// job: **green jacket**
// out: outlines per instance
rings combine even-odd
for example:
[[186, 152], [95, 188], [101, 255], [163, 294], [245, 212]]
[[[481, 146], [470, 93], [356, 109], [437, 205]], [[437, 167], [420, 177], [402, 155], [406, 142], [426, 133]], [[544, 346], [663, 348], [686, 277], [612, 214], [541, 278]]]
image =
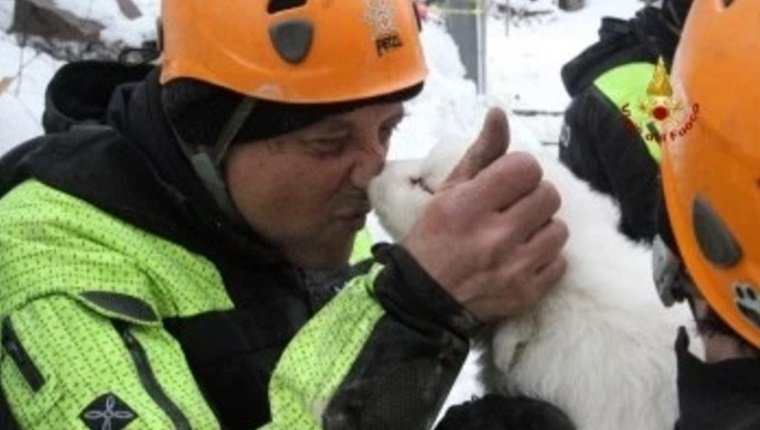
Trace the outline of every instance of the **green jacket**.
[[[254, 233], [225, 224], [172, 142], [160, 106], [156, 72], [87, 63], [64, 68], [53, 82], [46, 119], [49, 134], [24, 145], [0, 160], [0, 315], [2, 326], [0, 427], [30, 429], [214, 429], [218, 428], [335, 429], [386, 428], [413, 429], [429, 427], [461, 367], [477, 324], [398, 246], [379, 246], [366, 262], [332, 274], [310, 274], [292, 266]], [[57, 112], [56, 84], [64, 88], [62, 100], [71, 100], [71, 80], [90, 74], [92, 83], [106, 71], [111, 79], [120, 73], [145, 79], [116, 89], [102, 83], [113, 95], [107, 111], [108, 126], [82, 126]], [[357, 247], [353, 262], [368, 254], [366, 245]]]

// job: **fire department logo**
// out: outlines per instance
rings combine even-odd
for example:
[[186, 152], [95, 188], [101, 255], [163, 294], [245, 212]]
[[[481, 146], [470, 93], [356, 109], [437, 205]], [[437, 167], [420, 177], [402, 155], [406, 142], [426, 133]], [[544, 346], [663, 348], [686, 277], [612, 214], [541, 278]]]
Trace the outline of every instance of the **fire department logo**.
[[[679, 136], [683, 136], [691, 130], [699, 112], [699, 104], [687, 106], [681, 99], [674, 95], [673, 89], [662, 57], [660, 57], [646, 91], [646, 95], [640, 98], [633, 108], [628, 102], [622, 106], [622, 111], [626, 119], [626, 125], [632, 131], [644, 136], [648, 143], [653, 141], [660, 145], [667, 140], [672, 140]], [[635, 115], [632, 109], [636, 110]]]
[[677, 125], [682, 116], [684, 109], [682, 102], [673, 95], [673, 89], [662, 58], [660, 57], [652, 78], [647, 89], [647, 96], [639, 102], [638, 109], [643, 112], [646, 113], [650, 120], [656, 122], [660, 129], [668, 129]]
[[365, 0], [367, 8], [365, 14], [365, 23], [372, 28], [377, 55], [382, 56], [392, 50], [402, 47], [403, 43], [398, 33], [398, 29], [396, 11], [393, 4], [388, 0]]

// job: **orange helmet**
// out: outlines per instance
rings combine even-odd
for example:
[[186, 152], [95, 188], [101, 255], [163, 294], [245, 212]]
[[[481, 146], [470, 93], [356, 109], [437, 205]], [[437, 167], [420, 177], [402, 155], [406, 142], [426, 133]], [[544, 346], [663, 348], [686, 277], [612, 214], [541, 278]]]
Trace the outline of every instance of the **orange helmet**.
[[192, 78], [211, 83], [254, 98], [291, 103], [328, 103], [362, 99], [390, 93], [421, 83], [427, 73], [419, 38], [419, 22], [411, 0], [248, 0], [226, 1], [192, 0], [164, 0], [162, 8], [163, 34], [163, 65], [161, 79], [163, 84], [178, 78]]
[[674, 62], [673, 77], [675, 94], [689, 112], [678, 127], [667, 132], [661, 165], [664, 193], [669, 218], [683, 261], [700, 293], [721, 318], [735, 331], [755, 347], [760, 348], [760, 115], [757, 110], [760, 106], [760, 56], [760, 2], [756, 0], [695, 0], [689, 15]]

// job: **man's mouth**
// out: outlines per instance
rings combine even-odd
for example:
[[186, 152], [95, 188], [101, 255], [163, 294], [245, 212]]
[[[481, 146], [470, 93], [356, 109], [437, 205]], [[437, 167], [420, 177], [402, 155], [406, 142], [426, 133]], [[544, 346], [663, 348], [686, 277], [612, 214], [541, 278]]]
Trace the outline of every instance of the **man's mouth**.
[[365, 201], [357, 204], [342, 208], [335, 212], [334, 215], [337, 218], [350, 220], [360, 218], [364, 218], [372, 209], [369, 202]]
[[367, 215], [370, 211], [369, 207], [363, 207], [359, 208], [348, 208], [339, 210], [334, 214], [335, 218], [334, 219], [341, 225], [352, 231], [356, 231], [360, 230], [365, 226]]

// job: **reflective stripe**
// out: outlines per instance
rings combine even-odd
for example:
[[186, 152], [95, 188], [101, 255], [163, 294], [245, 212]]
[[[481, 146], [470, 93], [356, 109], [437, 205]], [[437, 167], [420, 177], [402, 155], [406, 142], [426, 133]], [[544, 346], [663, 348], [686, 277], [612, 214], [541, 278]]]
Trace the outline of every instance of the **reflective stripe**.
[[355, 238], [352, 253], [350, 257], [349, 264], [354, 265], [362, 261], [372, 257], [371, 248], [373, 244], [373, 241], [366, 227], [358, 232]]
[[313, 318], [301, 329], [285, 350], [270, 381], [269, 392], [272, 421], [265, 429], [297, 429], [302, 430], [321, 429], [322, 415], [330, 400], [348, 373], [384, 312], [381, 306], [372, 298], [374, 281], [384, 267], [376, 263], [367, 275], [355, 278]]
[[[660, 144], [651, 137], [652, 133], [651, 128], [656, 126], [647, 112], [643, 112], [636, 106], [647, 98], [647, 88], [655, 70], [655, 64], [639, 62], [622, 65], [605, 72], [594, 81], [594, 85], [621, 110], [621, 114], [631, 121], [638, 128], [638, 132], [650, 155], [653, 159], [659, 163], [661, 156]], [[624, 112], [624, 105], [627, 107]], [[661, 134], [660, 130], [656, 131]]]

